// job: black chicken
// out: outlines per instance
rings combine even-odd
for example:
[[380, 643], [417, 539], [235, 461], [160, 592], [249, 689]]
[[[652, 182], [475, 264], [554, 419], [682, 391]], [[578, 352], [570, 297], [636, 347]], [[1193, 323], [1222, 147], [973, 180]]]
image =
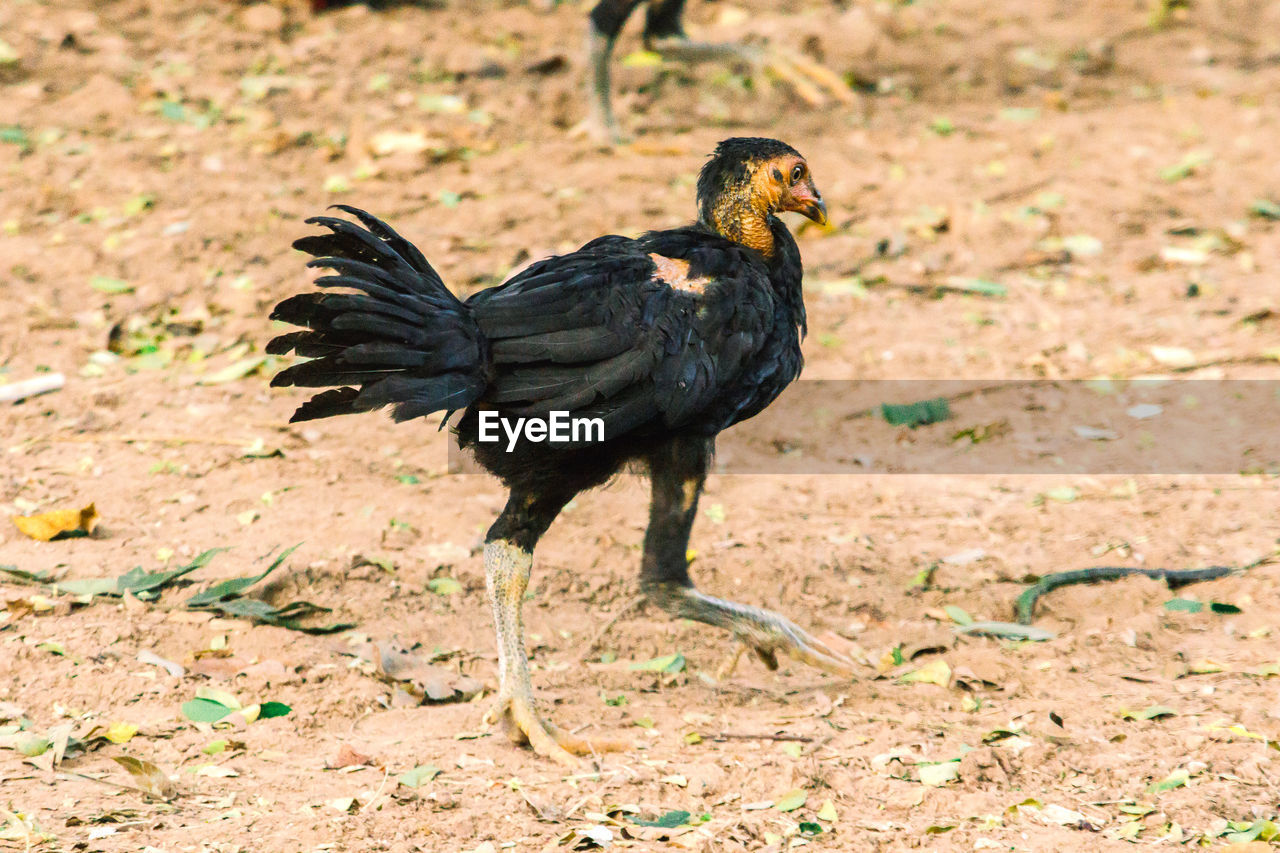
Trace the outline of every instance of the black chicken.
[[[597, 238], [575, 252], [539, 261], [503, 284], [458, 301], [419, 251], [378, 219], [358, 209], [342, 206], [366, 227], [328, 216], [306, 220], [333, 232], [299, 239], [293, 246], [316, 257], [309, 264], [336, 272], [316, 280], [318, 288], [347, 288], [355, 293], [309, 292], [281, 301], [270, 317], [307, 328], [275, 338], [266, 351], [311, 357], [277, 374], [273, 386], [337, 387], [314, 396], [294, 413], [292, 422], [392, 406], [397, 422], [439, 411], [464, 411], [455, 428], [461, 443], [511, 490], [506, 506], [487, 534], [484, 556], [487, 588], [496, 624], [500, 674], [497, 714], [509, 714], [513, 735], [543, 755], [570, 763], [574, 754], [622, 747], [618, 743], [575, 738], [541, 719], [535, 710], [524, 646], [522, 610], [535, 545], [567, 502], [581, 491], [604, 483], [630, 461], [647, 465], [654, 487], [640, 580], [647, 596], [671, 615], [727, 628], [774, 668], [780, 652], [844, 677], [853, 675], [851, 660], [775, 613], [710, 597], [695, 589], [688, 574], [687, 544], [717, 433], [763, 410], [802, 370], [800, 339], [805, 329], [801, 260], [795, 240], [775, 213], [792, 210], [823, 223], [827, 212], [804, 159], [790, 146], [772, 139], [734, 138], [721, 143], [698, 177], [698, 223], [633, 239], [616, 235]], [[553, 411], [602, 421], [603, 437], [534, 441], [526, 430], [509, 451], [507, 435], [486, 441], [484, 421], [495, 417], [551, 419]]]
[[790, 84], [796, 93], [812, 106], [823, 106], [830, 96], [843, 103], [853, 103], [854, 95], [839, 75], [808, 59], [776, 48], [763, 49], [741, 44], [694, 42], [686, 36], [682, 22], [685, 0], [600, 0], [591, 12], [588, 42], [591, 90], [589, 97], [592, 111], [590, 125], [595, 134], [615, 142], [622, 141], [622, 134], [612, 108], [610, 63], [616, 41], [626, 22], [638, 6], [647, 2], [643, 39], [646, 49], [661, 54], [664, 58], [690, 63], [708, 61], [738, 61], [764, 69]]

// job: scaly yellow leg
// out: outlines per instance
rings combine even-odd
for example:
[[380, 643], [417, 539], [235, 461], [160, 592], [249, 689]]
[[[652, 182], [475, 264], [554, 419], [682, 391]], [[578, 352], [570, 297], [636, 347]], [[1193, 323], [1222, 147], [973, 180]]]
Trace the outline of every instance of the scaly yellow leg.
[[536, 753], [569, 766], [578, 764], [575, 756], [627, 749], [629, 745], [620, 741], [583, 739], [571, 735], [542, 719], [536, 711], [525, 649], [522, 608], [532, 566], [532, 554], [508, 541], [499, 539], [486, 543], [484, 557], [487, 589], [496, 628], [499, 663], [499, 694], [494, 705], [486, 715], [486, 721], [491, 723], [504, 718], [514, 741], [527, 742]]

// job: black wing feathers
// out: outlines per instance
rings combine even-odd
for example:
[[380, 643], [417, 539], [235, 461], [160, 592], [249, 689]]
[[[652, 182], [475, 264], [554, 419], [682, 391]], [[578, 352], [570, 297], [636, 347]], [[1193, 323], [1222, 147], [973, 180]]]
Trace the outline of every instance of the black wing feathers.
[[[484, 389], [487, 366], [485, 338], [465, 307], [447, 288], [419, 250], [375, 217], [353, 207], [338, 206], [359, 220], [363, 227], [335, 217], [314, 217], [306, 222], [327, 228], [330, 233], [303, 237], [293, 247], [317, 256], [309, 265], [330, 268], [337, 274], [316, 279], [322, 291], [301, 294], [281, 302], [270, 316], [310, 330], [280, 335], [266, 349], [275, 355], [292, 351], [311, 360], [293, 365], [275, 376], [271, 384], [312, 387], [345, 386], [315, 396], [294, 413], [293, 421], [359, 412], [393, 404], [397, 421], [469, 405]], [[354, 292], [324, 292], [333, 288], [346, 288]]]
[[[283, 300], [271, 316], [305, 328], [276, 337], [266, 350], [274, 355], [292, 351], [309, 359], [277, 374], [273, 385], [342, 386], [316, 395], [295, 412], [295, 421], [393, 406], [396, 420], [483, 404], [517, 416], [546, 415], [555, 410], [604, 420], [606, 439], [691, 427], [711, 434], [766, 404], [799, 369], [793, 307], [780, 304], [771, 267], [759, 254], [696, 227], [648, 234], [636, 239], [612, 235], [595, 239], [576, 252], [539, 261], [501, 285], [475, 294], [463, 304], [447, 289], [420, 251], [379, 220], [355, 208], [339, 206], [361, 224], [328, 216], [306, 220], [329, 231], [299, 239], [294, 247], [318, 256], [308, 264], [334, 271], [316, 280], [318, 290]], [[679, 290], [660, 277], [654, 255], [686, 263], [698, 289]]]

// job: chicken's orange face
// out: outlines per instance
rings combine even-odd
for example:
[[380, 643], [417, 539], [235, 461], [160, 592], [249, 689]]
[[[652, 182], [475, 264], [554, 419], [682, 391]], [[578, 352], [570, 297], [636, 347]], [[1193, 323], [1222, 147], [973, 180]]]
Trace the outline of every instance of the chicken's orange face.
[[797, 212], [815, 222], [824, 225], [828, 222], [826, 206], [804, 159], [793, 155], [783, 155], [766, 162], [757, 173], [758, 179], [767, 185], [763, 190], [770, 199], [772, 210]]

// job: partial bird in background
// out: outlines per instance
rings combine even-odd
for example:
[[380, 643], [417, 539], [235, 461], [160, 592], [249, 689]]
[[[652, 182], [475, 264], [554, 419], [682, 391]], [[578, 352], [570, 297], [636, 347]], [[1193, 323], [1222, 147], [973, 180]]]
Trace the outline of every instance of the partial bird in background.
[[[683, 22], [686, 0], [600, 0], [589, 14], [587, 58], [588, 119], [583, 125], [592, 135], [604, 142], [621, 143], [626, 139], [612, 107], [612, 64], [615, 45], [626, 23], [641, 4], [647, 4], [643, 37], [644, 48], [668, 60], [687, 63], [726, 62], [744, 64], [784, 82], [811, 107], [821, 107], [833, 101], [844, 104], [856, 103], [856, 96], [840, 76], [815, 61], [776, 45], [758, 45], [693, 41], [686, 35]], [[362, 3], [376, 9], [399, 5], [437, 5], [433, 2], [407, 0], [309, 0], [311, 12], [319, 12]], [[539, 5], [553, 6], [556, 0], [543, 0]]]
[[855, 102], [855, 95], [841, 77], [818, 63], [779, 47], [693, 41], [686, 35], [683, 23], [685, 0], [601, 0], [590, 12], [588, 47], [591, 118], [588, 125], [598, 137], [619, 143], [625, 138], [612, 108], [611, 77], [612, 56], [619, 34], [637, 7], [647, 2], [643, 40], [646, 49], [666, 59], [689, 63], [711, 61], [744, 63], [784, 81], [811, 106], [820, 107], [834, 100], [848, 105]]

